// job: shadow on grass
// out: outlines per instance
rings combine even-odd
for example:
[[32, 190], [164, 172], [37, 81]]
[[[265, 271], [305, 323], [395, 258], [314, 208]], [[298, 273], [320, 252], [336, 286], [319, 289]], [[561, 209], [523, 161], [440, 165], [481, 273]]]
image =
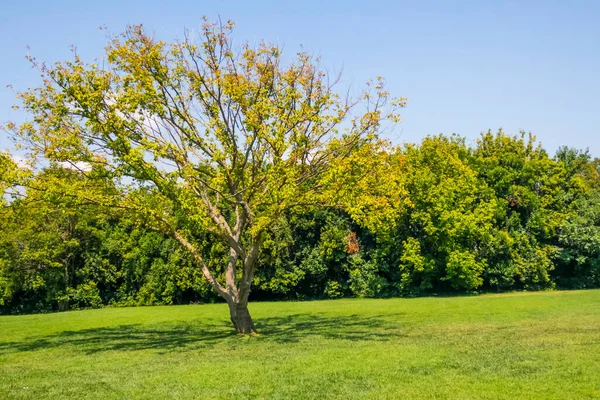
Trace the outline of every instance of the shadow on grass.
[[403, 336], [399, 320], [400, 314], [387, 314], [383, 316], [368, 316], [354, 315], [333, 317], [314, 314], [295, 314], [282, 317], [263, 318], [256, 321], [257, 330], [261, 333], [260, 339], [280, 343], [290, 343], [297, 342], [308, 336], [317, 336], [328, 339], [356, 341], [386, 341], [396, 337]]
[[283, 317], [262, 318], [256, 321], [259, 337], [240, 337], [233, 332], [230, 323], [208, 324], [197, 321], [186, 323], [178, 322], [150, 325], [134, 324], [69, 331], [65, 331], [48, 336], [32, 337], [16, 342], [0, 342], [0, 355], [57, 348], [69, 348], [73, 351], [80, 351], [88, 354], [106, 351], [121, 351], [154, 350], [159, 352], [186, 351], [223, 345], [231, 347], [250, 342], [296, 343], [310, 336], [331, 339], [354, 341], [384, 341], [403, 336], [399, 325], [390, 321], [394, 316], [387, 314], [385, 318], [378, 316], [367, 317], [356, 315], [331, 317], [314, 314], [296, 314]]

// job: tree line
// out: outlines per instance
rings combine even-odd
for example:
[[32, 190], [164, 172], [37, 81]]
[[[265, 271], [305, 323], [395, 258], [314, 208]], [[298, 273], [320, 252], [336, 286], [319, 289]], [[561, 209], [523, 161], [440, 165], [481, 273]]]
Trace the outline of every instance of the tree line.
[[[563, 147], [551, 158], [530, 134], [511, 136], [501, 132], [482, 134], [473, 147], [457, 136], [429, 136], [417, 145], [405, 145], [392, 152], [402, 184], [403, 210], [384, 226], [370, 229], [339, 208], [314, 206], [301, 212], [289, 212], [267, 231], [259, 256], [251, 300], [405, 296], [472, 291], [534, 290], [556, 288], [588, 288], [600, 286], [600, 163], [586, 152]], [[104, 209], [94, 204], [81, 205], [58, 193], [28, 189], [25, 195], [5, 205], [0, 225], [0, 306], [3, 313], [37, 312], [117, 305], [153, 305], [219, 301], [219, 297], [202, 276], [190, 255], [175, 240], [118, 212]], [[202, 239], [205, 258], [218, 275], [225, 274], [229, 248], [207, 235]], [[45, 169], [32, 179], [47, 185], [75, 185], [81, 179], [76, 169], [60, 167]]]

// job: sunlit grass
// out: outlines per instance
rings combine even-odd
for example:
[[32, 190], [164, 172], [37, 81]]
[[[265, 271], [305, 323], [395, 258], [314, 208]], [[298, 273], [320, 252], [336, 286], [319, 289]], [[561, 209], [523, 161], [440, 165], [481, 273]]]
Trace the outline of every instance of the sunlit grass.
[[256, 337], [240, 337], [232, 334], [225, 305], [209, 305], [107, 309], [40, 315], [0, 317], [0, 398], [145, 399], [177, 398], [204, 399], [224, 398], [317, 399], [337, 398], [344, 399], [499, 399], [600, 398], [600, 290], [588, 291], [526, 293], [469, 297], [374, 300], [350, 300], [251, 304], [251, 310], [261, 334]]

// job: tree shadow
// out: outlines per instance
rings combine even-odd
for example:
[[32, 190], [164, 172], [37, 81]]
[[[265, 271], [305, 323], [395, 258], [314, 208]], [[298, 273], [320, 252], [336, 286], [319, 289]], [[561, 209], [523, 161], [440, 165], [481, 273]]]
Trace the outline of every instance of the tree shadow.
[[354, 341], [385, 341], [404, 336], [398, 313], [391, 313], [384, 316], [377, 315], [373, 316], [353, 315], [332, 317], [320, 314], [294, 314], [283, 317], [261, 318], [256, 323], [257, 328], [261, 335], [261, 339], [281, 343], [289, 343], [298, 342], [309, 336], [317, 336], [327, 339]]
[[326, 339], [353, 341], [385, 341], [404, 336], [397, 315], [373, 316], [368, 317], [356, 315], [340, 316], [333, 317], [320, 314], [294, 314], [281, 317], [260, 318], [255, 322], [260, 335], [255, 337], [240, 337], [234, 333], [229, 323], [224, 322], [209, 324], [196, 320], [188, 322], [177, 322], [158, 324], [133, 324], [77, 330], [64, 331], [51, 335], [29, 337], [20, 341], [0, 342], [0, 356], [12, 353], [31, 352], [44, 349], [63, 348], [87, 354], [110, 351], [128, 351], [153, 350], [159, 353], [208, 349], [217, 346], [238, 346], [252, 342], [296, 343], [311, 337], [317, 336]]

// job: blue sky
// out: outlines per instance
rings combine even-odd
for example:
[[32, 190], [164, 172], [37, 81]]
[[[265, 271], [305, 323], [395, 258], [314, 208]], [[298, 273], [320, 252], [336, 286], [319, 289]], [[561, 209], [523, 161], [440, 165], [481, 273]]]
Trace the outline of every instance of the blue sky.
[[[302, 48], [321, 56], [325, 66], [331, 70], [343, 70], [343, 84], [358, 87], [371, 77], [384, 76], [393, 95], [410, 98], [403, 115], [404, 122], [390, 135], [397, 142], [414, 142], [429, 134], [456, 132], [473, 142], [482, 130], [502, 128], [514, 134], [521, 129], [533, 132], [551, 154], [561, 145], [590, 149], [594, 157], [600, 155], [600, 0], [513, 0], [313, 1], [147, 0], [142, 1], [2, 0], [0, 7], [0, 55], [0, 121], [20, 120], [23, 116], [10, 108], [15, 102], [14, 93], [5, 86], [11, 84], [18, 90], [39, 85], [40, 79], [24, 58], [27, 46], [37, 59], [52, 62], [70, 58], [69, 45], [76, 45], [83, 57], [90, 60], [101, 56], [106, 34], [97, 28], [106, 25], [112, 33], [119, 33], [129, 24], [142, 23], [164, 40], [181, 38], [184, 28], [198, 28], [202, 15], [236, 21], [235, 40], [252, 42], [264, 39], [284, 46], [286, 52], [293, 53]], [[0, 150], [11, 145], [4, 133], [0, 133]]]

